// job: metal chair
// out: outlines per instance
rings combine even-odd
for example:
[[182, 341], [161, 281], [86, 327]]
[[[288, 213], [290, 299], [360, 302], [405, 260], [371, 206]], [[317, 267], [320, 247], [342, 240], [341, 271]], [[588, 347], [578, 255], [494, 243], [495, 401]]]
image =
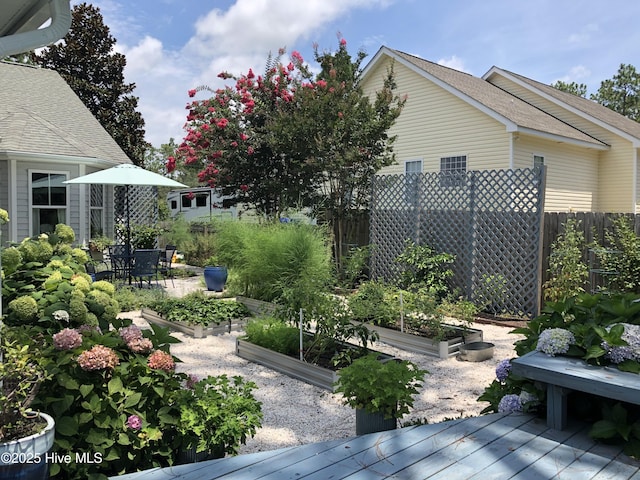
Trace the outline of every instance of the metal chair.
[[133, 252], [132, 265], [130, 273], [131, 278], [137, 281], [141, 289], [145, 280], [150, 288], [152, 279], [155, 275], [156, 285], [158, 282], [158, 269], [161, 251], [158, 249], [137, 249]]
[[163, 253], [160, 258], [159, 272], [163, 277], [166, 286], [166, 279], [168, 276], [171, 280], [173, 288], [175, 287], [172, 266], [173, 257], [176, 251], [176, 246], [172, 245], [166, 245], [165, 249]]
[[126, 279], [129, 273], [131, 261], [129, 250], [125, 244], [118, 244], [116, 245], [112, 245], [108, 247], [110, 261], [111, 263], [111, 269], [114, 273], [115, 278]]

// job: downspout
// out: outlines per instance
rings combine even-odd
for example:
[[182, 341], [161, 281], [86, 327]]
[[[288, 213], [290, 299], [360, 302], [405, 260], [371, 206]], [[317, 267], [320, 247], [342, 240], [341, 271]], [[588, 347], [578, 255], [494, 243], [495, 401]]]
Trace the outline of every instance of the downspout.
[[41, 29], [34, 30], [18, 33], [0, 38], [0, 58], [4, 58], [11, 55], [26, 52], [52, 44], [66, 35], [71, 25], [71, 19], [70, 0], [48, 0], [49, 7], [51, 14], [51, 21], [50, 25]]

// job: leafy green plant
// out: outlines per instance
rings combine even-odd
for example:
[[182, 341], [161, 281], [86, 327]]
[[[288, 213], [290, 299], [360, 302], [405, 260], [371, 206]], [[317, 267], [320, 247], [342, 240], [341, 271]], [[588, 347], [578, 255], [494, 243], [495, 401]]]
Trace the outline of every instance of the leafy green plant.
[[504, 303], [506, 292], [507, 294], [507, 280], [503, 275], [498, 273], [499, 274], [483, 274], [481, 278], [478, 286], [474, 294], [474, 300], [480, 307], [483, 311], [487, 311], [494, 314], [500, 312]]
[[249, 312], [245, 305], [232, 299], [222, 299], [206, 296], [199, 292], [193, 292], [179, 299], [166, 297], [148, 304], [149, 307], [162, 315], [166, 320], [176, 322], [181, 322], [189, 324], [195, 324], [208, 325], [213, 323], [218, 324], [231, 320], [248, 316]]
[[299, 354], [299, 329], [291, 325], [280, 319], [273, 317], [259, 317], [248, 322], [245, 328], [245, 336], [246, 340], [256, 345], [287, 355], [293, 356]]
[[609, 284], [604, 287], [612, 292], [625, 293], [623, 292], [640, 293], [640, 238], [636, 235], [631, 220], [623, 216], [613, 219], [613, 231], [604, 233], [608, 246], [593, 245], [594, 251], [599, 261], [601, 270], [615, 273], [610, 276]]
[[437, 295], [439, 299], [447, 295], [450, 289], [447, 280], [453, 276], [453, 270], [449, 267], [455, 260], [455, 256], [444, 252], [440, 253], [428, 245], [417, 245], [410, 240], [406, 242], [403, 252], [396, 258], [396, 262], [403, 268], [400, 279], [400, 287], [407, 289], [424, 288]]
[[584, 292], [584, 286], [588, 278], [588, 268], [583, 259], [583, 252], [585, 248], [584, 234], [579, 228], [579, 222], [570, 218], [566, 223], [564, 233], [557, 238], [551, 246], [551, 253], [549, 259], [549, 279], [544, 285], [544, 295], [546, 300], [553, 301], [559, 301]]
[[181, 449], [195, 448], [196, 453], [207, 452], [213, 457], [221, 457], [227, 454], [236, 454], [240, 444], [244, 444], [249, 436], [253, 436], [261, 425], [262, 416], [261, 405], [252, 395], [252, 391], [257, 388], [255, 383], [246, 381], [240, 376], [229, 377], [223, 375], [216, 377], [209, 376], [176, 393], [176, 402], [181, 405], [180, 418], [177, 429], [181, 438]]
[[399, 320], [401, 314], [400, 307], [400, 303], [397, 298], [398, 289], [375, 280], [362, 283], [356, 292], [347, 297], [348, 306], [351, 310], [354, 320], [362, 322], [371, 322], [376, 325], [388, 327], [396, 324]]
[[369, 270], [369, 262], [371, 254], [371, 245], [366, 246], [350, 248], [347, 256], [342, 259], [343, 265], [342, 275], [340, 277], [340, 283], [346, 288], [350, 289], [355, 288], [368, 278]]
[[135, 225], [131, 227], [131, 244], [133, 248], [144, 249], [149, 249], [156, 248], [159, 235], [162, 233], [162, 229], [158, 226], [140, 225]]
[[428, 372], [419, 368], [413, 363], [405, 360], [393, 359], [385, 361], [379, 360], [377, 354], [370, 354], [355, 360], [348, 366], [340, 370], [335, 391], [343, 394], [343, 403], [354, 408], [359, 408], [371, 413], [381, 412], [385, 418], [401, 418], [413, 406], [414, 396], [419, 393], [424, 377]]
[[630, 456], [636, 458], [640, 457], [640, 418], [637, 413], [636, 409], [630, 409], [628, 403], [626, 406], [621, 403], [605, 403], [602, 408], [602, 419], [595, 422], [590, 430], [589, 435], [594, 438], [609, 441], [618, 439], [624, 441], [625, 445], [625, 453]]
[[2, 354], [0, 366], [0, 444], [29, 436], [40, 431], [43, 427], [38, 421], [34, 421], [28, 414], [32, 403], [44, 378], [44, 370], [38, 362], [39, 355], [35, 348], [27, 344], [22, 343], [23, 339], [8, 327], [3, 327], [0, 331], [0, 350]]

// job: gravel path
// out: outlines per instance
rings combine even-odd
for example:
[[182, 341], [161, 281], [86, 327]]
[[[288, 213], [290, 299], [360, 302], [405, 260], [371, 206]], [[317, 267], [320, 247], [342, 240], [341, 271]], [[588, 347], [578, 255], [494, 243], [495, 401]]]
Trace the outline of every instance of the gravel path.
[[[172, 345], [171, 352], [183, 361], [177, 366], [178, 370], [200, 376], [226, 374], [230, 376], [239, 375], [256, 383], [259, 387], [254, 392], [255, 397], [261, 402], [264, 415], [263, 425], [254, 437], [241, 447], [240, 453], [249, 453], [334, 439], [351, 437], [355, 435], [355, 413], [350, 407], [341, 405], [341, 397], [319, 388], [291, 378], [260, 365], [251, 363], [235, 355], [235, 340], [239, 333], [234, 333], [195, 339], [180, 333], [173, 333], [182, 343]], [[504, 358], [514, 357], [513, 342], [522, 337], [511, 333], [510, 327], [474, 323], [473, 327], [483, 330], [484, 340], [495, 344], [494, 358], [480, 362], [464, 362], [454, 357], [443, 360], [400, 350], [381, 343], [376, 343], [373, 348], [413, 362], [430, 372], [425, 378], [424, 386], [416, 400], [412, 412], [400, 421], [404, 422], [426, 419], [430, 423], [435, 423], [447, 418], [478, 415], [481, 410], [488, 405], [484, 402], [477, 402], [477, 398], [495, 378], [495, 368], [498, 362]], [[132, 319], [141, 327], [148, 326], [137, 312], [128, 312], [120, 315]]]

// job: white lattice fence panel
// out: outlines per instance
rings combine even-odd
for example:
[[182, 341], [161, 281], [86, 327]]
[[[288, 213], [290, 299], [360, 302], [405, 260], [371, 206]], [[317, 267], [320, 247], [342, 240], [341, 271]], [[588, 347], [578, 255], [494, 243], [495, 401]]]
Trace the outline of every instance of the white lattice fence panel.
[[137, 225], [152, 226], [158, 222], [158, 198], [157, 187], [151, 186], [130, 186], [126, 188], [122, 186], [117, 186], [114, 191], [114, 227], [115, 239], [117, 243], [126, 243], [127, 207], [127, 197], [128, 195], [129, 218], [130, 226], [133, 231]]

